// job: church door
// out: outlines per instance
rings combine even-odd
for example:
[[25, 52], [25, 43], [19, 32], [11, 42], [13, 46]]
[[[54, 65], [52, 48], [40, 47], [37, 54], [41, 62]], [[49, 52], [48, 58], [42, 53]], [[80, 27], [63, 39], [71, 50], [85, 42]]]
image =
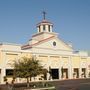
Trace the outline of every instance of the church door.
[[59, 79], [59, 69], [51, 69], [52, 80], [53, 79]]

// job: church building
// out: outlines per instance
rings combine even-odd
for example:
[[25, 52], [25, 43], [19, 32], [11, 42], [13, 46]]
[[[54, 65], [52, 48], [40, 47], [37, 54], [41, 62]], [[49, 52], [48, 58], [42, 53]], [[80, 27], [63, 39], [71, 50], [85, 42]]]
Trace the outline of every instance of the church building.
[[[0, 43], [0, 83], [2, 83], [4, 82], [3, 77], [6, 76], [11, 80], [13, 78], [9, 76], [8, 72], [13, 70], [13, 67], [10, 66], [10, 63], [12, 63], [12, 60], [18, 59], [25, 56], [26, 57], [34, 57], [41, 62], [42, 66], [48, 70], [51, 70], [51, 79], [49, 73], [47, 73], [47, 80], [59, 80], [68, 79], [85, 78], [89, 78], [90, 76], [90, 57], [89, 57], [87, 52], [81, 51], [77, 51], [73, 50], [73, 46], [72, 45], [65, 42], [61, 39], [59, 38], [58, 33], [55, 33], [53, 29], [53, 24], [47, 20], [46, 21], [45, 14], [43, 20], [39, 23], [38, 23], [36, 27], [37, 27], [37, 33], [31, 36], [33, 37], [29, 40], [28, 39], [28, 43], [24, 45], [21, 45], [9, 43]], [[23, 82], [20, 78], [17, 82]], [[36, 80], [39, 80], [40, 77], [36, 77]]]

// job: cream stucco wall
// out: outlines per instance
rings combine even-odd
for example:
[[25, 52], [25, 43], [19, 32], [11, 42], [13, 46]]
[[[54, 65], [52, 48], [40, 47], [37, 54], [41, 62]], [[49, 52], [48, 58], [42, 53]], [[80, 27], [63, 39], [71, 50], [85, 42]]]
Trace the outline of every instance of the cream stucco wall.
[[78, 56], [73, 56], [72, 59], [72, 67], [77, 68], [81, 67], [80, 66], [80, 57]]
[[[59, 69], [60, 73], [59, 71], [60, 75], [59, 76], [61, 79], [61, 70], [60, 70], [62, 67], [66, 69], [68, 69], [69, 72], [72, 72], [67, 74], [69, 75], [69, 78], [73, 78], [73, 69], [76, 68], [80, 69], [85, 68], [87, 69], [87, 76], [88, 78], [88, 74], [90, 71], [89, 64], [90, 66], [90, 57], [87, 56], [83, 54], [80, 57], [80, 54], [76, 53], [78, 54], [74, 54], [71, 49], [71, 51], [65, 50], [68, 48], [67, 47], [65, 48], [60, 46], [64, 46], [59, 44], [61, 43], [58, 44], [58, 41], [54, 39], [50, 41], [40, 45], [40, 48], [36, 47], [32, 49], [28, 50], [20, 50], [20, 49], [19, 45], [17, 50], [14, 48], [17, 48], [17, 46], [14, 47], [12, 44], [12, 47], [8, 45], [1, 46], [3, 47], [1, 48], [0, 49], [1, 49], [0, 52], [0, 64], [2, 71], [0, 72], [4, 74], [0, 75], [1, 77], [0, 81], [3, 83], [3, 78], [5, 75], [4, 70], [14, 68], [12, 67], [11, 67], [9, 63], [12, 63], [14, 59], [15, 60], [20, 59], [20, 58], [25, 57], [31, 57], [36, 56], [34, 57], [38, 60], [40, 60], [40, 62], [42, 65], [43, 66], [47, 69], [49, 69], [49, 66], [54, 69]], [[52, 45], [53, 41], [56, 41], [57, 42], [57, 46], [56, 48]], [[12, 78], [13, 77], [8, 77], [8, 81], [11, 82]], [[61, 50], [57, 48], [61, 48], [64, 49], [62, 48], [66, 49], [64, 50]], [[82, 72], [79, 69], [81, 75]], [[24, 80], [25, 82], [25, 79]]]

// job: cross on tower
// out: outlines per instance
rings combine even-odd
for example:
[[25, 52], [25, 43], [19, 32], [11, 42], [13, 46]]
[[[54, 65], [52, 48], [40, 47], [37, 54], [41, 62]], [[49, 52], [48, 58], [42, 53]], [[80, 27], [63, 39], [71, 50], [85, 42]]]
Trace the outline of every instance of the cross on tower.
[[46, 12], [44, 10], [43, 12], [43, 17], [44, 21], [46, 17]]

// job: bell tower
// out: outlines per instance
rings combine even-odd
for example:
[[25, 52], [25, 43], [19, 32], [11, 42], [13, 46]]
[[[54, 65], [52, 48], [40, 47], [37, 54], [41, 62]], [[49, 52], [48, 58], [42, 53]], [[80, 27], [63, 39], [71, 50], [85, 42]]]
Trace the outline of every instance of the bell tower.
[[[58, 37], [58, 33], [56, 33], [52, 31], [53, 27], [53, 24], [47, 20], [46, 19], [46, 12], [43, 12], [43, 20], [39, 23], [37, 25], [37, 33], [33, 34], [31, 39], [29, 39], [28, 44], [27, 46], [23, 46], [22, 48], [24, 49], [28, 47], [32, 47], [32, 46], [40, 43], [49, 39], [53, 38]], [[55, 43], [54, 42], [54, 44], [55, 44]]]
[[29, 44], [32, 44], [43, 41], [43, 40], [47, 40], [49, 38], [53, 37], [57, 37], [58, 35], [58, 34], [52, 31], [53, 27], [53, 24], [47, 20], [46, 19], [46, 12], [43, 12], [43, 20], [39, 23], [37, 25], [37, 33], [32, 36], [32, 39], [29, 40]]
[[53, 24], [47, 20], [46, 19], [46, 13], [47, 12], [43, 11], [43, 19], [39, 24], [38, 22], [37, 27], [38, 33], [43, 32], [52, 32]]

